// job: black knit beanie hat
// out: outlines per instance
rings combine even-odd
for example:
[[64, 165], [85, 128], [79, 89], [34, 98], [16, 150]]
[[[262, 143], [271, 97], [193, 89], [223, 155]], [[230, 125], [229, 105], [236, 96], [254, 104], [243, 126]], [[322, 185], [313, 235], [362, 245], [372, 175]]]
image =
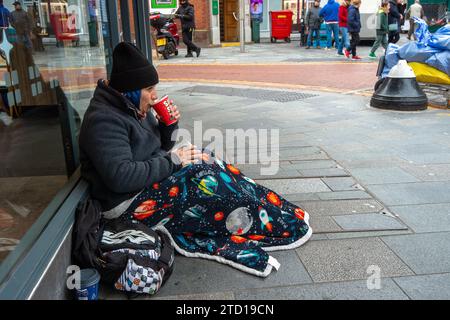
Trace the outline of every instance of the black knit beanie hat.
[[159, 81], [158, 73], [154, 67], [150, 62], [137, 47], [130, 43], [122, 42], [115, 47], [113, 53], [113, 65], [109, 85], [113, 88], [120, 92], [134, 91], [150, 87], [156, 85]]

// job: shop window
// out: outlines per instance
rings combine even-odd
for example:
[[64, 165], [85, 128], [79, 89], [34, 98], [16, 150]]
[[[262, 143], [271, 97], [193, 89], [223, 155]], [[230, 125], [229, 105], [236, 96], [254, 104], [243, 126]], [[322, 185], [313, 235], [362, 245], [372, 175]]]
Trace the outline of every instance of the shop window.
[[293, 19], [292, 30], [293, 31], [298, 31], [299, 28], [298, 23], [300, 6], [302, 1], [300, 0], [283, 0], [283, 10], [289, 10], [293, 12], [292, 21]]
[[[44, 0], [22, 1], [22, 9], [12, 7], [13, 1], [5, 0], [2, 17], [7, 16], [7, 9], [10, 13], [11, 19], [0, 20], [1, 26], [0, 89], [1, 93], [0, 106], [0, 276], [2, 272], [2, 263], [18, 245], [24, 235], [41, 215], [42, 212], [66, 182], [71, 172], [67, 170], [68, 148], [68, 141], [65, 136], [69, 130], [73, 135], [71, 141], [76, 141], [79, 127], [99, 78], [107, 78], [105, 54], [108, 49], [108, 18], [106, 5], [109, 0]], [[69, 129], [62, 127], [62, 120], [74, 123]]]

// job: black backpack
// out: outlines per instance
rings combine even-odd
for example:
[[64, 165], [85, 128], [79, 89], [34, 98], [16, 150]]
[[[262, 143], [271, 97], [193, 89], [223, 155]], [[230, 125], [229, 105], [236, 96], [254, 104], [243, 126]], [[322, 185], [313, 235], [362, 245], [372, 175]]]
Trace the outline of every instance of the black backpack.
[[101, 218], [101, 207], [98, 201], [88, 198], [77, 206], [74, 228], [72, 234], [72, 261], [81, 268], [94, 268], [98, 270], [101, 276], [101, 281], [106, 284], [114, 285], [116, 289], [130, 293], [140, 293], [155, 294], [171, 275], [173, 269], [174, 249], [168, 236], [160, 231], [155, 231], [138, 221], [108, 220]]

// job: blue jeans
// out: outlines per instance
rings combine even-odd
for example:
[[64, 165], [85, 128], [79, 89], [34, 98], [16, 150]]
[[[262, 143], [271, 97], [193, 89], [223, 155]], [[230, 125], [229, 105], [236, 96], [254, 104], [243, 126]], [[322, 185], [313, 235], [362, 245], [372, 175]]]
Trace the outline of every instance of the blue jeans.
[[314, 39], [316, 40], [316, 46], [319, 47], [320, 45], [320, 34], [319, 29], [310, 29], [308, 34], [307, 41], [307, 46], [311, 46]]
[[342, 38], [339, 44], [338, 49], [338, 53], [341, 54], [343, 53], [343, 48], [345, 47], [348, 51], [350, 47], [350, 42], [349, 38], [348, 29], [347, 27], [340, 27], [340, 31], [342, 35]]
[[339, 48], [339, 27], [338, 23], [329, 23], [331, 24], [326, 24], [327, 36], [327, 48], [331, 48], [332, 46], [332, 35], [331, 35], [333, 32], [334, 41], [335, 39], [335, 44], [336, 48]]
[[21, 35], [17, 34], [16, 39], [17, 43], [20, 43], [24, 44], [26, 48], [30, 49], [32, 48], [32, 44], [30, 38], [28, 34], [23, 34]]

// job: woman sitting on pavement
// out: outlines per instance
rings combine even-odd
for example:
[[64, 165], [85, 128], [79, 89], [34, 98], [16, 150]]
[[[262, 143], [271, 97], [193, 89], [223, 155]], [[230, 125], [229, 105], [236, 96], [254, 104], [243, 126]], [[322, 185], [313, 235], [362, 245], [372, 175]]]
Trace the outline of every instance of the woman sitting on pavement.
[[[217, 158], [211, 153], [190, 146], [173, 149], [175, 143], [172, 137], [178, 127], [178, 123], [167, 126], [150, 112], [158, 97], [156, 87], [159, 81], [156, 69], [136, 47], [128, 43], [120, 43], [113, 51], [113, 66], [110, 81], [100, 79], [84, 118], [80, 134], [81, 176], [90, 183], [92, 197], [101, 203], [104, 217], [108, 219], [122, 219], [139, 221], [151, 227], [157, 228], [170, 235], [176, 249], [186, 256], [207, 258], [222, 262], [227, 258], [234, 267], [262, 276], [268, 275], [272, 267], [269, 256], [262, 249], [289, 249], [301, 246], [311, 235], [307, 213], [270, 190], [257, 184], [251, 179], [242, 174], [239, 169]], [[175, 105], [171, 105], [172, 117], [180, 120], [180, 113]]]

